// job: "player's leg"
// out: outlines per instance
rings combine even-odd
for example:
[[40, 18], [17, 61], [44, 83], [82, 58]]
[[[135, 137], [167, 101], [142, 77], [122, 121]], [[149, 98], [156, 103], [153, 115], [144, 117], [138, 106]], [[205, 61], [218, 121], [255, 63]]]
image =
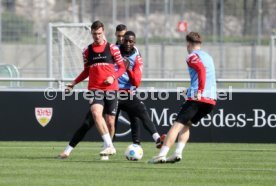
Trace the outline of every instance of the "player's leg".
[[[131, 130], [132, 140], [134, 144], [139, 144], [140, 146], [140, 125], [141, 121], [130, 112], [127, 113], [127, 114], [130, 121], [130, 126]], [[129, 95], [126, 95], [125, 91], [123, 95], [122, 93], [120, 96], [120, 100], [118, 97], [118, 108], [115, 121], [115, 132], [118, 124], [118, 120], [121, 109], [126, 110], [127, 110], [128, 106], [127, 108], [128, 103]]]
[[[92, 115], [96, 125], [97, 129], [101, 136], [104, 142], [104, 146], [105, 146], [104, 150], [108, 148], [109, 149], [113, 149], [109, 152], [105, 152], [105, 155], [109, 155], [117, 153], [116, 152], [113, 146], [113, 145], [105, 120], [103, 116], [104, 104], [104, 92], [93, 92], [100, 96], [95, 96], [91, 105], [91, 109]], [[101, 150], [100, 155], [104, 155], [103, 150], [102, 152]], [[110, 150], [106, 150], [108, 151]]]
[[97, 129], [101, 136], [107, 134], [109, 134], [109, 132], [104, 119], [102, 115], [103, 109], [103, 105], [101, 104], [93, 104], [92, 106], [91, 104], [91, 109], [92, 115], [96, 125]]
[[106, 114], [104, 116], [107, 126], [111, 139], [113, 139], [114, 135], [115, 135], [115, 118], [117, 117], [112, 115]]
[[[113, 121], [109, 121], [111, 118], [105, 113], [107, 113], [111, 114], [112, 112], [110, 110], [109, 105], [105, 105], [104, 110], [104, 115], [108, 129], [113, 143], [113, 141], [114, 141], [116, 129], [116, 124], [118, 120], [120, 109], [119, 111], [119, 107], [118, 106], [117, 112], [115, 118], [115, 127], [114, 129], [114, 125], [110, 125], [110, 123], [114, 122]], [[109, 160], [109, 156], [102, 155], [101, 158], [101, 160]], [[107, 148], [104, 143], [103, 148], [103, 149]]]
[[130, 124], [131, 130], [132, 140], [134, 144], [136, 144], [140, 145], [140, 130], [141, 120], [137, 117], [136, 117], [129, 113], [129, 115], [128, 115], [130, 120], [131, 126]]
[[97, 129], [101, 136], [104, 142], [104, 146], [105, 148], [100, 153], [100, 155], [110, 155], [115, 154], [114, 150], [105, 150], [108, 149], [114, 149], [112, 141], [105, 121], [102, 115], [103, 109], [103, 105], [99, 104], [93, 104], [91, 107], [91, 111], [96, 125]]
[[173, 125], [168, 132], [163, 145], [158, 155], [159, 156], [154, 157], [153, 159], [149, 160], [149, 163], [162, 163], [166, 162], [166, 157], [170, 149], [173, 145], [178, 135], [182, 130], [184, 127], [184, 125], [189, 125], [190, 123], [189, 121], [195, 116], [198, 111], [198, 103], [194, 101], [188, 101], [183, 104], [181, 109], [177, 116], [177, 117]]
[[102, 155], [111, 155], [116, 153], [116, 151], [113, 145], [112, 140], [113, 135], [114, 137], [115, 131], [115, 121], [118, 105], [118, 101], [117, 92], [115, 91], [107, 91], [106, 90], [104, 99], [105, 113], [105, 119], [106, 125], [109, 130], [108, 129], [110, 140], [111, 140], [111, 144], [104, 143], [104, 149], [99, 153]]
[[110, 135], [110, 136], [112, 140], [115, 134], [115, 120], [116, 116], [108, 114], [105, 114], [105, 119]]
[[184, 126], [183, 124], [178, 122], [174, 122], [173, 126], [172, 126], [168, 132], [163, 144], [158, 155], [149, 161], [149, 163], [165, 163], [166, 161], [166, 157], [170, 149], [173, 145], [174, 144], [177, 137], [179, 133], [183, 128]]
[[91, 111], [89, 109], [88, 113], [87, 113], [82, 125], [81, 126], [74, 134], [68, 145], [63, 152], [59, 154], [58, 158], [63, 158], [61, 159], [68, 158], [73, 149], [76, 147], [79, 142], [83, 139], [86, 134], [91, 128], [93, 125], [94, 127], [94, 121], [92, 117]]
[[[188, 125], [184, 125], [181, 131], [179, 132], [178, 137], [178, 143], [177, 143], [175, 152], [169, 157], [166, 160], [167, 163], [174, 163], [180, 161], [182, 158], [182, 152], [185, 147], [185, 146], [188, 141], [190, 134], [190, 130]], [[189, 122], [191, 123], [190, 120]]]
[[94, 125], [95, 124], [93, 119], [91, 111], [89, 110], [81, 127], [76, 131], [71, 140], [68, 144], [74, 148], [76, 147], [79, 142], [83, 139], [86, 134]]
[[118, 100], [117, 91], [108, 91], [106, 92], [105, 101], [105, 117], [106, 123], [108, 127], [110, 134], [111, 138], [113, 138], [115, 134], [115, 121], [118, 108]]
[[214, 106], [210, 104], [204, 103], [197, 103], [198, 107], [198, 111], [193, 118], [189, 121], [187, 125], [184, 125], [184, 127], [180, 132], [178, 136], [178, 143], [177, 143], [175, 152], [171, 156], [167, 158], [167, 162], [170, 163], [174, 163], [180, 161], [182, 158], [182, 154], [185, 147], [189, 139], [190, 133], [190, 125], [191, 127], [192, 123], [196, 123], [198, 122], [204, 117], [212, 111]]
[[[139, 121], [135, 121], [140, 119], [134, 117], [131, 112], [126, 112], [126, 111], [128, 107], [128, 103], [129, 95], [128, 96], [127, 92], [119, 92], [120, 97], [118, 97], [118, 108], [115, 121], [115, 132], [118, 124], [118, 121], [120, 113], [121, 110], [125, 112], [128, 116], [130, 124], [132, 139], [133, 143], [136, 144], [140, 144], [140, 138], [139, 140], [140, 135], [139, 130], [140, 132], [139, 125]], [[123, 113], [122, 111], [121, 113]]]
[[[170, 129], [167, 134], [167, 137], [165, 138], [163, 146], [168, 148], [168, 149], [172, 147], [174, 144], [179, 133], [184, 127], [184, 125], [183, 124], [178, 122], [174, 122], [173, 126]], [[160, 154], [162, 156], [164, 156], [168, 153], [164, 154], [163, 155], [161, 151]], [[163, 150], [163, 149], [164, 148], [160, 149]]]
[[160, 139], [160, 136], [155, 126], [151, 120], [146, 108], [146, 107], [142, 101], [140, 101], [135, 95], [130, 99], [125, 101], [127, 102], [122, 110], [126, 111], [128, 114], [129, 115], [139, 118], [141, 121], [146, 130], [152, 135], [152, 137], [156, 143], [156, 147], [159, 148], [162, 146], [162, 143]]
[[[118, 104], [118, 107], [117, 112], [115, 118], [115, 132], [116, 133], [118, 126], [118, 122], [120, 114], [120, 104]], [[112, 141], [114, 141], [116, 137], [116, 136], [114, 133], [113, 139], [112, 137]]]
[[[117, 112], [115, 118], [115, 132], [116, 133], [118, 126], [118, 121], [120, 114], [120, 104], [118, 104], [118, 107]], [[116, 137], [116, 135], [114, 134], [113, 138], [111, 139], [114, 141]]]

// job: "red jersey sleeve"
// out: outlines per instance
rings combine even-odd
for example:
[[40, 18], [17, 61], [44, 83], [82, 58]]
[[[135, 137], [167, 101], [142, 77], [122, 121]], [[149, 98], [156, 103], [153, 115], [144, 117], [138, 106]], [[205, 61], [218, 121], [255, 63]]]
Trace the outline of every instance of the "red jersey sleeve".
[[110, 50], [115, 62], [116, 63], [118, 67], [118, 71], [114, 73], [116, 74], [114, 75], [116, 79], [120, 77], [125, 71], [125, 67], [123, 61], [123, 59], [120, 52], [119, 48], [113, 44], [110, 44]]
[[192, 54], [188, 57], [187, 62], [188, 66], [196, 71], [198, 75], [198, 92], [202, 93], [204, 89], [206, 80], [206, 71], [204, 66], [202, 62], [197, 54]]
[[84, 69], [83, 70], [74, 81], [75, 83], [76, 84], [77, 84], [82, 81], [86, 79], [89, 75], [89, 71], [88, 60], [88, 48], [84, 49], [82, 54], [83, 56]]
[[140, 55], [137, 55], [135, 61], [134, 66], [132, 70], [131, 69], [127, 69], [127, 71], [130, 81], [131, 84], [137, 88], [140, 86], [142, 77], [142, 73], [143, 63], [142, 59]]

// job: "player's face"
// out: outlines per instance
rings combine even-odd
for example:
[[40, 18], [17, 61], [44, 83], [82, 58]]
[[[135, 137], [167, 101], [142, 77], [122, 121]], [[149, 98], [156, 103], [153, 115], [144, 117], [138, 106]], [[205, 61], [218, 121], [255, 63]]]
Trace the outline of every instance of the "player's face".
[[128, 52], [133, 49], [134, 46], [136, 41], [134, 36], [125, 36], [123, 40], [123, 44], [126, 51]]
[[104, 31], [102, 27], [98, 28], [100, 29], [94, 30], [94, 29], [91, 31], [93, 39], [96, 44], [102, 44], [104, 40]]
[[119, 44], [123, 44], [123, 41], [124, 35], [126, 31], [127, 30], [122, 30], [124, 31], [116, 31], [115, 35], [117, 40], [118, 45]]

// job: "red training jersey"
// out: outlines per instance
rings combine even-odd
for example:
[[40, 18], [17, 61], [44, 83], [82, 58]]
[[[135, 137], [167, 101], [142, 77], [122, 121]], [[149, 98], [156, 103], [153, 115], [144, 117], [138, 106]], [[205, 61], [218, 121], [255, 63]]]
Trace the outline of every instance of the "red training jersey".
[[[76, 84], [84, 80], [89, 76], [89, 80], [88, 87], [89, 90], [118, 90], [118, 79], [125, 71], [125, 69], [122, 56], [121, 56], [119, 48], [115, 45], [109, 43], [105, 41], [103, 45], [98, 45], [94, 43], [90, 45], [84, 49], [83, 54], [84, 69], [76, 79], [74, 80]], [[108, 76], [113, 76], [114, 80], [113, 84], [107, 86], [104, 82]], [[115, 70], [115, 62], [117, 65], [118, 71]]]

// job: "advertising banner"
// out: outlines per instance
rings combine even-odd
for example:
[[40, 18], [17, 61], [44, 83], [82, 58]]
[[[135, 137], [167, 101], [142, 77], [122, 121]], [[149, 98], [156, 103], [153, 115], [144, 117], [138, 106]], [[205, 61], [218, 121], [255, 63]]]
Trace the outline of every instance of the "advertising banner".
[[[83, 92], [76, 92], [71, 95], [67, 95], [63, 92], [10, 92], [4, 91], [0, 93], [0, 141], [69, 141], [75, 132], [81, 125], [89, 109], [89, 100]], [[199, 122], [194, 124], [191, 129], [190, 141], [195, 142], [214, 142], [261, 143], [276, 143], [276, 111], [273, 105], [276, 101], [276, 93], [262, 93], [237, 92], [233, 93], [225, 93], [225, 95], [220, 97], [214, 110]], [[160, 134], [166, 134], [177, 115], [184, 100], [183, 96], [176, 92], [140, 92], [137, 96], [143, 101], [147, 108], [150, 116]], [[130, 124], [127, 113], [121, 112], [118, 122], [115, 140], [120, 141], [131, 141], [131, 135]], [[101, 141], [101, 138], [94, 126], [86, 135], [85, 140]], [[145, 129], [141, 122], [141, 141], [152, 141], [152, 137]]]

